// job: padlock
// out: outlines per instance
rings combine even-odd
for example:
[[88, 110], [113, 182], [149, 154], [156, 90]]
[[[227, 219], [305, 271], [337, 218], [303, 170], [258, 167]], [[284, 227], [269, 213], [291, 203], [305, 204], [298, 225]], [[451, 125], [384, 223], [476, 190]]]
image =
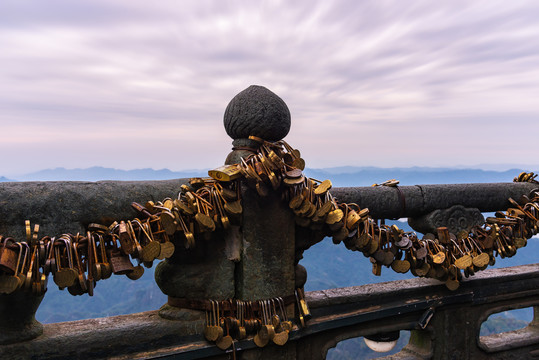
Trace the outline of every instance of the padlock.
[[16, 249], [15, 241], [11, 238], [0, 238], [0, 270], [10, 275], [14, 274], [17, 266], [18, 253], [15, 249]]

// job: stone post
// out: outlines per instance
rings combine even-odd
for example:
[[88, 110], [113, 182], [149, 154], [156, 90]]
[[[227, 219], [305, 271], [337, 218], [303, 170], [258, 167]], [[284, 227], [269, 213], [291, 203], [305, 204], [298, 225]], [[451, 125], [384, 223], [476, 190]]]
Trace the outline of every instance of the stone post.
[[[281, 198], [282, 190], [270, 191], [268, 196], [262, 198], [246, 181], [241, 182], [241, 196], [243, 209], [241, 226], [235, 226], [227, 233], [218, 230], [205, 238], [197, 239], [196, 248], [187, 250], [183, 246], [183, 234], [175, 235], [176, 251], [173, 257], [160, 263], [156, 269], [155, 278], [160, 289], [169, 296], [169, 302], [159, 310], [162, 317], [169, 319], [203, 321], [203, 312], [179, 308], [172, 305], [180, 303], [177, 299], [197, 300], [206, 299], [222, 300], [233, 298], [251, 301], [293, 295], [295, 288], [295, 224], [293, 214]], [[224, 116], [224, 125], [227, 133], [233, 140], [233, 150], [226, 159], [226, 164], [235, 164], [257, 151], [260, 143], [248, 138], [252, 135], [268, 141], [278, 141], [286, 136], [290, 128], [290, 113], [284, 101], [271, 91], [261, 86], [251, 86], [235, 96], [227, 106]], [[244, 359], [267, 358], [295, 358], [295, 345], [291, 343], [283, 347], [269, 346], [261, 351], [246, 350], [242, 355]], [[288, 313], [293, 314], [293, 306], [289, 306]]]
[[43, 325], [35, 319], [35, 314], [42, 300], [44, 295], [38, 296], [31, 295], [26, 292], [18, 291], [11, 294], [0, 294], [0, 345], [15, 343], [36, 338], [43, 333]]
[[[241, 259], [236, 268], [236, 297], [245, 300], [256, 300], [294, 294], [294, 235], [295, 222], [289, 208], [281, 199], [281, 190], [271, 191], [267, 197], [260, 197], [254, 189], [242, 183], [242, 200], [243, 210]], [[270, 141], [277, 141], [282, 139], [288, 134], [291, 122], [288, 107], [281, 98], [263, 86], [251, 86], [235, 96], [227, 106], [224, 117], [224, 123], [227, 134], [233, 138], [233, 151], [227, 156], [227, 163], [237, 163], [257, 150], [259, 143], [248, 139], [251, 135]]]
[[[294, 293], [295, 226], [294, 217], [287, 205], [281, 199], [281, 189], [270, 191], [268, 196], [262, 197], [245, 182], [242, 182], [242, 193], [243, 218], [241, 230], [241, 252], [240, 261], [236, 264], [235, 279], [235, 298], [246, 300], [257, 300], [290, 295]], [[282, 139], [288, 134], [290, 127], [290, 113], [287, 106], [282, 99], [265, 87], [251, 86], [235, 96], [228, 105], [224, 117], [224, 125], [229, 136], [234, 139], [232, 152], [227, 156], [226, 164], [233, 164], [255, 152], [260, 144], [247, 138], [252, 135], [268, 141], [277, 141]], [[268, 346], [261, 351], [247, 351], [242, 354], [242, 359], [256, 359], [295, 358], [295, 345], [291, 343], [284, 347]]]
[[[281, 191], [271, 191], [267, 197], [261, 197], [245, 181], [242, 185], [242, 202], [243, 210], [241, 227], [233, 229], [234, 237], [219, 230], [204, 238], [197, 239], [196, 248], [186, 250], [183, 245], [183, 234], [177, 234], [175, 239], [176, 251], [173, 257], [160, 263], [156, 269], [155, 278], [160, 289], [169, 296], [169, 303], [161, 308], [160, 315], [172, 319], [193, 319], [194, 312], [173, 307], [174, 298], [187, 299], [207, 299], [224, 300], [230, 298], [246, 300], [258, 300], [294, 294], [294, 219], [288, 207], [281, 199]], [[258, 150], [259, 143], [249, 139], [250, 134], [271, 141], [281, 140], [290, 130], [290, 113], [285, 103], [277, 95], [262, 86], [251, 86], [233, 98], [227, 107], [224, 116], [224, 125], [227, 132], [233, 139], [233, 150], [226, 159], [226, 164], [234, 164]], [[236, 249], [236, 256], [232, 255], [230, 249]], [[198, 312], [197, 318], [203, 315]]]

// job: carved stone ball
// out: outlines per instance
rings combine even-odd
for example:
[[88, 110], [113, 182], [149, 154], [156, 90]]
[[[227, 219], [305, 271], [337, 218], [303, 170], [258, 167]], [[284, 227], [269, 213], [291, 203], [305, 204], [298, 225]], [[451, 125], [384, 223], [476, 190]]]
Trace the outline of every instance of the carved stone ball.
[[232, 139], [248, 138], [251, 134], [269, 141], [277, 141], [282, 139], [288, 134], [291, 124], [290, 112], [287, 106], [283, 100], [273, 92], [262, 86], [252, 85], [235, 96], [230, 102], [225, 110], [224, 119], [224, 125], [227, 133]]

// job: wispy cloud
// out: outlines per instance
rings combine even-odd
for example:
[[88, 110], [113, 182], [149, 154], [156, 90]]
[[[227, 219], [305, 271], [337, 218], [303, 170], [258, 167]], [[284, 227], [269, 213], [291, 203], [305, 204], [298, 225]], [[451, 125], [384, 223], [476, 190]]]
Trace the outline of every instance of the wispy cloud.
[[222, 163], [231, 145], [222, 126], [222, 114], [230, 98], [251, 84], [264, 85], [282, 97], [292, 112], [292, 128], [288, 140], [302, 150], [309, 166], [318, 167], [337, 165], [445, 165], [513, 162], [539, 164], [533, 149], [539, 118], [539, 22], [539, 3], [530, 1], [411, 1], [262, 1], [159, 1], [151, 4], [141, 1], [4, 1], [0, 5], [0, 121], [2, 128], [1, 152], [10, 155], [2, 161], [2, 175], [59, 166], [69, 167], [110, 166], [121, 168], [147, 167], [176, 169], [210, 167]]

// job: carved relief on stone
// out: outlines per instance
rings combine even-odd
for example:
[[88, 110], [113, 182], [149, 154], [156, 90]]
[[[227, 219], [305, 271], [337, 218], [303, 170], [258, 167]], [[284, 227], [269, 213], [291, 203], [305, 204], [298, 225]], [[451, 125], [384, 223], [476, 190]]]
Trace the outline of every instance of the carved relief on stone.
[[460, 205], [456, 205], [446, 209], [440, 209], [416, 218], [409, 218], [408, 221], [409, 225], [415, 230], [422, 233], [436, 233], [436, 229], [443, 226], [447, 227], [449, 231], [455, 234], [462, 230], [469, 231], [474, 226], [483, 224], [485, 220], [481, 212], [476, 208], [466, 208]]

